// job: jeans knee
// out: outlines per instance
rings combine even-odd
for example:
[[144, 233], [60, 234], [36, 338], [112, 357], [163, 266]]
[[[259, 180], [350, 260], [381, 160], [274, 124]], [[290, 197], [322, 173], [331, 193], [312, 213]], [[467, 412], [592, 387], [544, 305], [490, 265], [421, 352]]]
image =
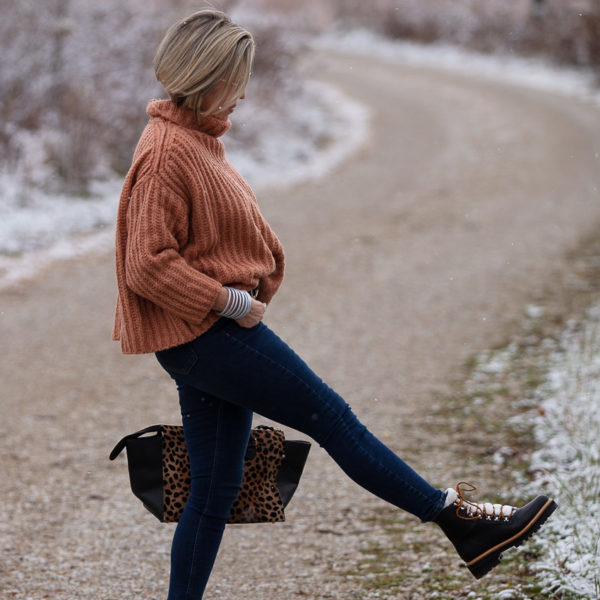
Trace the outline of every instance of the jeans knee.
[[342, 408], [329, 416], [324, 426], [320, 427], [318, 437], [315, 437], [316, 441], [325, 448], [341, 435], [346, 438], [347, 443], [356, 443], [368, 429], [359, 421], [349, 405], [345, 403]]
[[239, 494], [241, 487], [241, 483], [237, 484], [218, 483], [211, 486], [208, 490], [204, 490], [197, 492], [192, 484], [192, 490], [185, 506], [207, 518], [219, 520], [227, 520], [230, 514], [233, 505]]

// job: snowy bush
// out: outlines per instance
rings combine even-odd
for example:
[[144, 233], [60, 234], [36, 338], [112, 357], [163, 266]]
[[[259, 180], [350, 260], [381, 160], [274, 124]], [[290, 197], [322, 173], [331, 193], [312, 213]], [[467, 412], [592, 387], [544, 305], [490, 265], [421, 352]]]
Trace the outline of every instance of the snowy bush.
[[[3, 18], [0, 24], [0, 35], [4, 42], [4, 53], [0, 71], [0, 157], [8, 170], [21, 169], [22, 162], [28, 166], [22, 174], [26, 184], [44, 185], [48, 189], [68, 188], [72, 190], [85, 190], [88, 181], [113, 169], [123, 170], [130, 155], [130, 150], [145, 119], [139, 103], [157, 93], [157, 86], [149, 68], [153, 52], [170, 8], [134, 0], [125, 3], [112, 0], [94, 4], [81, 0], [50, 0], [43, 3], [22, 1], [0, 0]], [[23, 145], [24, 136], [30, 141]]]
[[[600, 3], [595, 0], [372, 0], [303, 0], [300, 13], [310, 15], [314, 26], [318, 25], [322, 31], [335, 25], [339, 28], [367, 28], [391, 37], [427, 43], [436, 42], [452, 43], [480, 51], [525, 54], [541, 54], [561, 63], [576, 65], [590, 66], [600, 72]], [[253, 0], [270, 9], [293, 12], [293, 0]]]
[[379, 25], [380, 30], [391, 36], [429, 42], [436, 41], [450, 42], [485, 52], [499, 51], [521, 54], [541, 54], [561, 63], [598, 67], [600, 63], [600, 6], [597, 0], [508, 0], [501, 2], [474, 0], [430, 0], [426, 3], [415, 0], [394, 0], [388, 2]]
[[[15, 173], [25, 186], [41, 186], [48, 190], [84, 192], [90, 181], [116, 171], [122, 173], [128, 166], [133, 148], [145, 121], [145, 104], [150, 98], [164, 94], [155, 80], [150, 63], [160, 36], [176, 16], [198, 7], [183, 0], [107, 0], [95, 3], [84, 0], [18, 0], [0, 0], [0, 34], [4, 49], [0, 72], [0, 158], [5, 172]], [[596, 66], [600, 65], [600, 4], [595, 0], [459, 0], [305, 0], [301, 7], [292, 0], [223, 0], [215, 4], [233, 13], [234, 18], [257, 34], [258, 51], [248, 103], [281, 119], [291, 118], [287, 100], [303, 94], [296, 60], [302, 53], [302, 34], [320, 32], [336, 24], [342, 26], [365, 25], [386, 35], [424, 41], [445, 41], [487, 51], [499, 50], [526, 53], [544, 53], [559, 61]], [[244, 128], [233, 129], [230, 135], [244, 147], [252, 147], [264, 130], [265, 122], [248, 119]], [[270, 15], [269, 10], [280, 10], [278, 18]]]
[[559, 63], [592, 66], [600, 73], [600, 3], [596, 0], [573, 0], [569, 2], [558, 0], [546, 0], [538, 3], [542, 8], [528, 20], [521, 42], [522, 49], [526, 51], [546, 54]]
[[[126, 171], [136, 142], [146, 121], [145, 106], [152, 97], [164, 97], [164, 92], [153, 76], [152, 59], [161, 36], [175, 18], [192, 10], [183, 2], [168, 2], [137, 0], [106, 0], [100, 3], [91, 3], [86, 0], [50, 0], [44, 2], [0, 0], [3, 18], [0, 22], [0, 35], [6, 48], [0, 68], [0, 158], [4, 171], [14, 174], [25, 187], [37, 186], [49, 191], [85, 192], [91, 180]], [[284, 98], [300, 92], [295, 65], [296, 38], [286, 34], [281, 22], [270, 20], [263, 15], [246, 11], [247, 25], [256, 34], [258, 49], [249, 103], [260, 102], [262, 106], [285, 107]], [[266, 126], [263, 122], [250, 121], [246, 127], [231, 133], [242, 141], [251, 142]], [[222, 2], [218, 6], [226, 9], [230, 3]]]

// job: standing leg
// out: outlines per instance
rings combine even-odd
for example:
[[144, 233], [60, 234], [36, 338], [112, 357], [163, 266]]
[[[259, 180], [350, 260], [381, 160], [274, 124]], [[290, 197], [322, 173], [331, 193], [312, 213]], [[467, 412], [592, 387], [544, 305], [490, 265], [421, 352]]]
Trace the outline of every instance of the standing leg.
[[191, 492], [175, 532], [172, 546], [170, 586], [168, 600], [184, 600], [201, 599], [216, 557], [231, 507], [240, 489], [243, 473], [243, 461], [249, 437], [252, 417], [251, 411], [216, 398], [182, 383], [178, 383], [184, 433], [190, 459], [191, 479]]

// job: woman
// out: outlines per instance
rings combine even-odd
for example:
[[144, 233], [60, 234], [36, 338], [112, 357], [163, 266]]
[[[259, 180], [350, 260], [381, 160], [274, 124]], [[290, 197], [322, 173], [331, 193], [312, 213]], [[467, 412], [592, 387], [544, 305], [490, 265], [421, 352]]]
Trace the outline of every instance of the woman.
[[463, 498], [464, 484], [445, 491], [434, 488], [387, 448], [358, 421], [344, 400], [322, 382], [294, 352], [261, 322], [266, 308], [282, 282], [285, 257], [280, 243], [259, 210], [251, 189], [227, 160], [220, 137], [231, 126], [228, 118], [244, 95], [254, 55], [253, 37], [221, 12], [207, 8], [170, 27], [155, 57], [155, 72], [171, 100], [149, 102], [149, 122], [140, 139], [122, 192], [118, 216], [116, 262], [119, 293], [114, 333], [125, 353], [155, 352], [160, 364], [176, 382], [192, 473], [192, 491], [173, 539], [169, 599], [202, 599], [229, 513], [239, 489], [253, 412], [303, 432], [315, 439], [354, 481], [386, 501], [442, 528], [476, 577], [481, 577], [498, 563], [501, 552], [522, 542], [550, 516], [556, 504], [542, 495], [523, 508], [470, 502]]

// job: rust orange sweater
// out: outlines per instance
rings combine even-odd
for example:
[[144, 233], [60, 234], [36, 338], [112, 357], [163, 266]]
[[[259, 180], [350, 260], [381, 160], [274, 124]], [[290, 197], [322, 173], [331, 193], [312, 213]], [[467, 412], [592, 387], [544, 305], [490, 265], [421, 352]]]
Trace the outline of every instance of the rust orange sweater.
[[147, 353], [185, 343], [205, 332], [218, 318], [212, 307], [223, 284], [250, 291], [260, 283], [259, 299], [268, 304], [283, 279], [284, 257], [281, 244], [261, 214], [251, 188], [227, 160], [220, 136], [228, 130], [231, 122], [204, 116], [199, 122], [192, 111], [162, 100], [149, 102], [148, 111], [150, 119], [140, 139], [121, 193], [116, 232], [116, 267], [118, 294], [113, 339], [120, 340], [123, 353]]

